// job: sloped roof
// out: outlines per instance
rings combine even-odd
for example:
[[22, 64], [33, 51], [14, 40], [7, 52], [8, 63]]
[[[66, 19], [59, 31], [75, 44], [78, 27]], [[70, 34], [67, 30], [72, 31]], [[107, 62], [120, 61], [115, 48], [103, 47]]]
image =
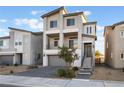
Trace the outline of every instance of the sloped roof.
[[56, 9], [43, 15], [41, 17], [43, 18], [49, 16], [58, 12], [61, 10], [65, 10], [67, 13], [67, 11], [64, 7], [64, 6], [61, 7]]
[[71, 16], [75, 16], [81, 14], [83, 14], [83, 12], [73, 12], [75, 13], [70, 13], [62, 15], [65, 17]]
[[10, 28], [8, 29], [15, 30], [23, 32], [31, 33], [35, 35], [42, 34], [44, 33], [42, 32], [34, 32], [22, 29], [15, 28], [11, 27], [7, 27]]
[[98, 22], [96, 21], [92, 22], [88, 22], [82, 24], [85, 25], [96, 24]]
[[9, 36], [2, 36], [4, 37], [0, 37], [0, 39], [9, 39], [11, 37]]

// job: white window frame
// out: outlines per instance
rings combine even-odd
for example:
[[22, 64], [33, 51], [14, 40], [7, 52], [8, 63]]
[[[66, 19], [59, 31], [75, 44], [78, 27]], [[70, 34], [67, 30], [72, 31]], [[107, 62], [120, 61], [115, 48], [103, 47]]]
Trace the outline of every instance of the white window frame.
[[[120, 55], [120, 59], [123, 60], [124, 60], [124, 53], [122, 53]], [[121, 55], [123, 54], [123, 58], [121, 58]]]
[[1, 44], [0, 47], [3, 47], [4, 45], [4, 40], [0, 40], [2, 42], [2, 46]]
[[[121, 31], [120, 34], [120, 38], [124, 38], [124, 31]], [[122, 34], [123, 32], [123, 36]]]

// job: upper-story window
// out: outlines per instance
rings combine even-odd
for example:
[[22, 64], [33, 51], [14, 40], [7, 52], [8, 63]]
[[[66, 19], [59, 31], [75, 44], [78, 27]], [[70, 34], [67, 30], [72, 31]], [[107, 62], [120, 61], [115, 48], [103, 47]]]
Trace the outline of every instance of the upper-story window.
[[19, 45], [22, 45], [22, 42], [19, 42]]
[[67, 19], [67, 26], [71, 26], [75, 25], [75, 19]]
[[123, 38], [124, 38], [124, 31], [121, 31], [120, 33], [120, 37]]
[[0, 46], [3, 46], [3, 40], [0, 40]]
[[91, 27], [87, 27], [87, 34], [92, 34], [92, 27], [90, 26]]
[[22, 42], [15, 42], [16, 47], [18, 45], [22, 45]]
[[89, 27], [87, 27], [87, 35], [89, 32]]
[[92, 34], [92, 27], [90, 25], [90, 34]]
[[121, 53], [121, 59], [124, 60], [124, 53]]
[[50, 21], [50, 28], [56, 28], [57, 26], [57, 21], [55, 19], [54, 21]]
[[108, 49], [108, 41], [106, 46], [107, 46]]
[[18, 45], [18, 42], [15, 42], [15, 45]]

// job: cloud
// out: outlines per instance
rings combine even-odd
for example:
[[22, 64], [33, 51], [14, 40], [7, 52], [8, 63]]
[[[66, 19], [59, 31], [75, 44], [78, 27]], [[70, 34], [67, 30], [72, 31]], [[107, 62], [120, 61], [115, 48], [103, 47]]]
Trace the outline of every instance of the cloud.
[[0, 22], [3, 23], [7, 22], [7, 20], [5, 19], [0, 19]]
[[8, 30], [6, 29], [4, 29], [0, 28], [0, 36], [8, 36], [9, 34]]
[[91, 11], [84, 11], [84, 14], [88, 16], [91, 15]]
[[102, 31], [100, 30], [104, 30], [104, 26], [97, 25], [97, 30]]
[[19, 26], [26, 25], [27, 25], [31, 28], [34, 29], [42, 29], [43, 25], [43, 21], [42, 20], [34, 19], [29, 19], [26, 18], [22, 19], [15, 19], [15, 24]]
[[41, 14], [47, 12], [45, 10], [41, 11], [36, 10], [32, 10], [31, 13], [33, 15]]

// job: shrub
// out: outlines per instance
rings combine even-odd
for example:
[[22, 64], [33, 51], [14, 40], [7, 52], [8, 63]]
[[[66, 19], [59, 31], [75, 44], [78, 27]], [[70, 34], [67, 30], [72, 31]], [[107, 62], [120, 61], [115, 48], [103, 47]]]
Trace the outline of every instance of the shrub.
[[74, 71], [78, 71], [79, 70], [78, 67], [73, 67], [72, 70]]
[[67, 78], [71, 78], [75, 77], [75, 72], [71, 69], [58, 69], [57, 72], [57, 76]]
[[66, 78], [71, 78], [75, 77], [75, 72], [74, 71], [70, 69], [66, 69]]
[[13, 74], [15, 72], [12, 70], [10, 70], [10, 74]]
[[30, 65], [29, 67], [28, 65], [28, 69], [34, 69], [39, 67], [36, 65]]
[[66, 75], [66, 71], [63, 69], [58, 69], [57, 72], [57, 76], [61, 77], [65, 77]]
[[124, 68], [122, 70], [124, 73]]
[[14, 66], [18, 66], [17, 62], [16, 64], [15, 62]]
[[6, 66], [10, 66], [10, 64], [6, 64]]

